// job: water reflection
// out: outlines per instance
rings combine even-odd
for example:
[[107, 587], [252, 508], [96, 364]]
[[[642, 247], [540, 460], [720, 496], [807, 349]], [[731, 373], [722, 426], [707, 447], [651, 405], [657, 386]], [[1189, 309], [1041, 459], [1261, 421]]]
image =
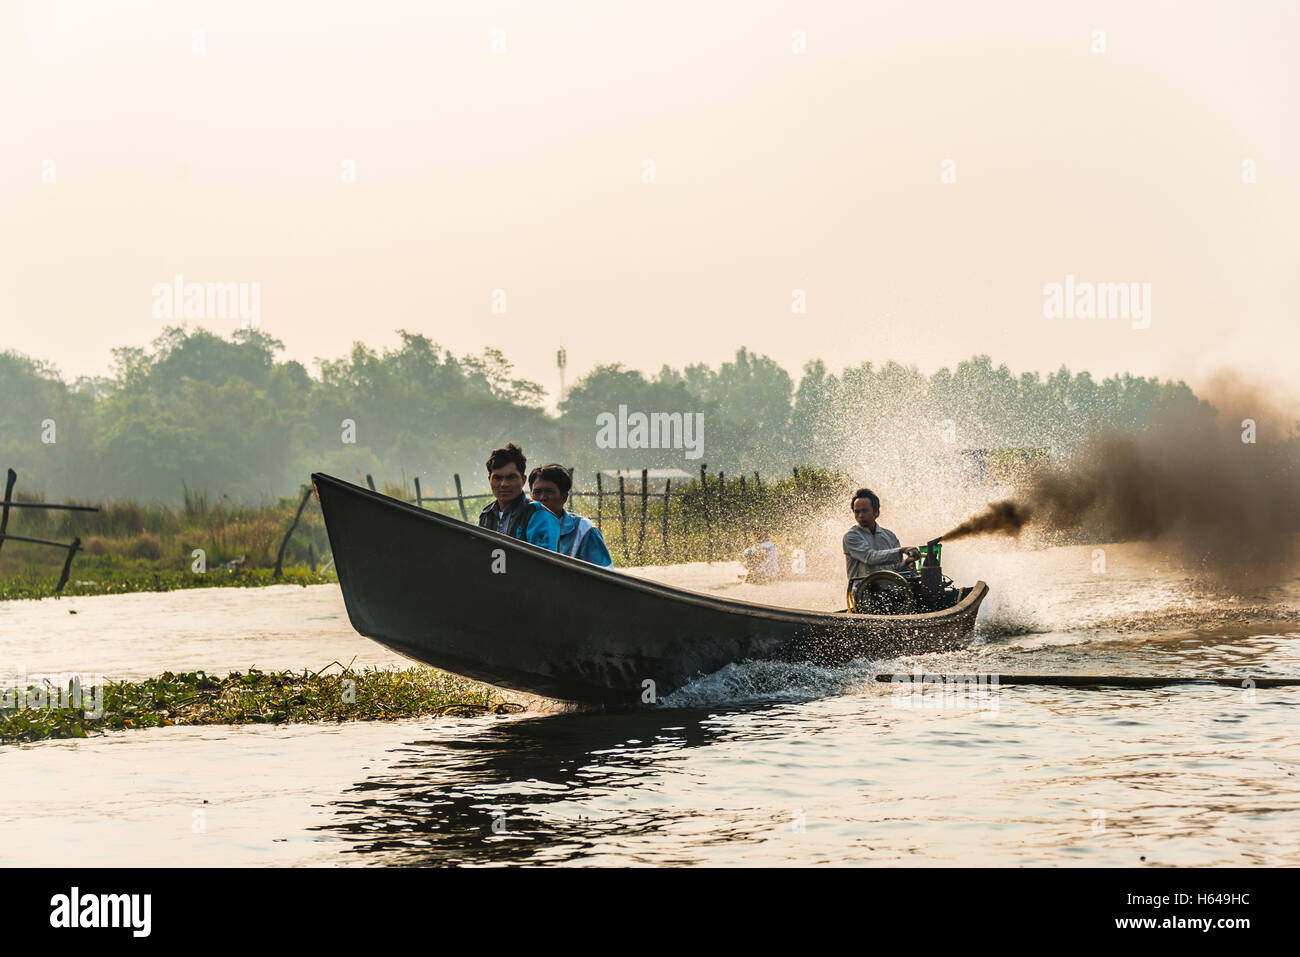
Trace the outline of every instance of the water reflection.
[[[670, 710], [603, 716], [569, 715], [496, 721], [477, 735], [413, 741], [397, 753], [406, 752], [386, 771], [358, 784], [345, 798], [332, 803], [336, 819], [322, 829], [349, 841], [345, 853], [377, 856], [385, 864], [484, 864], [549, 856], [562, 843], [562, 859], [577, 860], [601, 855], [604, 837], [617, 830], [622, 840], [651, 839], [667, 826], [688, 823], [689, 809], [670, 821], [661, 809], [652, 815], [629, 808], [600, 812], [592, 808], [590, 800], [605, 798], [609, 806], [617, 805], [619, 790], [638, 787], [688, 752], [738, 734], [722, 712], [702, 710]], [[710, 824], [707, 841], [731, 839]], [[666, 863], [660, 850], [652, 862]]]

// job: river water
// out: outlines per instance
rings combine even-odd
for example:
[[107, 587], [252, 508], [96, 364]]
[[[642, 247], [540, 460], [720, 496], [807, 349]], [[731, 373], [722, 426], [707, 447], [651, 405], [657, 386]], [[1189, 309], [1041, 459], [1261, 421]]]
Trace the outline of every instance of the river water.
[[[876, 674], [1068, 674], [1300, 676], [1300, 577], [1233, 598], [1164, 567], [1141, 546], [1107, 546], [1103, 572], [1092, 548], [950, 549], [945, 570], [961, 583], [983, 577], [991, 586], [975, 643], [965, 652], [828, 668], [749, 662], [700, 679], [647, 711], [624, 715], [548, 714], [327, 725], [167, 728], [0, 748], [0, 863], [29, 865], [721, 864], [1085, 865], [1089, 866], [1300, 865], [1300, 688], [1191, 686], [1097, 690], [1002, 684], [949, 696], [904, 694]], [[336, 586], [284, 586], [0, 603], [0, 668], [28, 673], [75, 672], [120, 678], [202, 668], [207, 671], [410, 664], [351, 631]], [[742, 585], [732, 562], [632, 571], [685, 587], [763, 603], [828, 609], [843, 607], [839, 581]]]

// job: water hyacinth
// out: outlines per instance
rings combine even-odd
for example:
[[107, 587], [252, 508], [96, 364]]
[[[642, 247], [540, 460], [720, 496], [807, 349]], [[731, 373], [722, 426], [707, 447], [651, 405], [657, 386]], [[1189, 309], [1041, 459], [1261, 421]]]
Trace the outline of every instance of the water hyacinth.
[[438, 715], [507, 714], [522, 710], [522, 706], [505, 701], [495, 690], [431, 668], [339, 670], [264, 672], [256, 668], [219, 677], [200, 671], [178, 674], [167, 672], [153, 679], [105, 683], [101, 716], [88, 718], [86, 709], [31, 707], [0, 709], [0, 743], [86, 737], [89, 733], [186, 725], [263, 724], [396, 719]]

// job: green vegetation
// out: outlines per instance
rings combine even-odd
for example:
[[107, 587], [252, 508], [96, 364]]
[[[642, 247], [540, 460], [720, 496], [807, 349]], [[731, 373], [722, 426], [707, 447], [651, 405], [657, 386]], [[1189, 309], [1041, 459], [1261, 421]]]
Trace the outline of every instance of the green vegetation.
[[[60, 594], [74, 596], [170, 591], [189, 588], [228, 587], [258, 587], [270, 585], [311, 585], [338, 582], [332, 569], [324, 574], [301, 568], [285, 568], [280, 579], [275, 579], [271, 568], [219, 570], [198, 574], [189, 570], [159, 568], [156, 562], [124, 560], [118, 555], [95, 558], [78, 557], [74, 562], [70, 579]], [[0, 600], [45, 598], [54, 596], [59, 569], [33, 562], [25, 564], [23, 574], [0, 579]]]
[[[106, 504], [98, 514], [22, 510], [11, 517], [10, 530], [27, 536], [62, 541], [81, 536], [84, 551], [76, 557], [63, 595], [87, 595], [209, 587], [255, 587], [276, 584], [324, 584], [338, 581], [333, 569], [319, 570], [328, 561], [329, 545], [319, 506], [311, 499], [286, 547], [282, 576], [277, 580], [272, 573], [280, 543], [293, 518], [300, 496], [285, 497], [273, 505], [251, 506], [225, 501], [212, 506], [203, 495], [185, 491], [182, 508], [124, 502]], [[802, 517], [845, 498], [853, 485], [847, 476], [821, 469], [799, 468], [799, 476], [757, 482], [752, 478], [726, 477], [720, 490], [717, 475], [707, 477], [707, 488], [696, 479], [671, 491], [668, 502], [667, 550], [664, 546], [664, 506], [662, 496], [648, 498], [645, 534], [642, 538], [639, 495], [629, 493], [626, 499], [626, 525], [621, 521], [617, 494], [607, 495], [601, 509], [603, 531], [616, 565], [735, 559], [761, 529], [784, 545], [799, 548]], [[33, 599], [53, 596], [65, 552], [15, 543], [0, 551], [0, 599]], [[595, 518], [597, 501], [585, 496], [571, 503], [580, 513]], [[397, 498], [414, 498], [413, 488], [388, 483], [382, 491]], [[429, 507], [459, 518], [456, 502], [441, 502]], [[204, 551], [204, 571], [195, 570], [195, 549]]]
[[[532, 465], [554, 460], [574, 467], [577, 490], [592, 490], [599, 469], [709, 466], [709, 490], [695, 481], [672, 491], [665, 549], [662, 504], [651, 499], [643, 539], [639, 498], [628, 496], [624, 527], [615, 494], [605, 498], [601, 523], [616, 564], [704, 559], [710, 552], [701, 501], [707, 499], [715, 558], [735, 558], [762, 521], [783, 545], [796, 546], [802, 518], [847, 486], [962, 463], [961, 449], [1049, 447], [1053, 461], [1069, 455], [1097, 430], [1138, 431], [1164, 412], [1180, 411], [1182, 421], [1211, 421], [1216, 413], [1184, 385], [1125, 375], [1094, 381], [1088, 373], [1019, 374], [980, 355], [928, 376], [894, 362], [864, 362], [832, 376], [820, 360], [806, 364], [798, 381], [771, 359], [742, 349], [716, 369], [699, 363], [650, 375], [615, 364], [598, 367], [572, 385], [556, 417], [542, 411], [542, 387], [513, 377], [510, 362], [497, 349], [458, 358], [422, 336], [401, 331], [399, 346], [379, 352], [357, 343], [345, 358], [318, 361], [314, 376], [298, 362], [277, 360], [282, 344], [259, 329], [238, 330], [227, 339], [205, 330], [169, 327], [148, 348], [119, 348], [111, 377], [65, 382], [50, 363], [0, 351], [0, 466], [17, 469], [19, 499], [104, 505], [101, 514], [19, 511], [10, 517], [10, 533], [64, 542], [82, 539], [66, 595], [197, 586], [266, 584], [310, 471], [326, 471], [360, 483], [371, 473], [385, 492], [411, 501], [417, 475], [425, 497], [452, 496], [457, 472], [468, 495], [487, 490], [483, 464], [489, 449], [511, 439], [522, 443]], [[686, 460], [684, 449], [596, 448], [596, 418], [620, 408], [704, 414], [704, 456]], [[57, 549], [14, 543], [0, 549], [0, 598], [49, 595], [64, 559]], [[284, 555], [285, 582], [333, 581], [319, 507], [307, 507]], [[797, 463], [816, 463], [815, 492], [794, 488], [790, 470]], [[728, 513], [718, 525], [717, 474], [728, 475], [722, 498]], [[595, 518], [594, 498], [574, 497], [574, 510]], [[763, 476], [763, 494], [751, 480], [741, 491], [739, 476]], [[459, 518], [455, 501], [430, 506]], [[471, 521], [486, 499], [467, 502]]]
[[223, 677], [210, 676], [201, 671], [181, 674], [166, 673], [146, 681], [109, 683], [103, 687], [102, 715], [87, 718], [86, 711], [94, 712], [91, 688], [82, 688], [82, 707], [19, 707], [14, 688], [4, 689], [14, 707], [0, 710], [0, 743], [86, 737], [93, 732], [188, 725], [275, 724], [412, 718], [438, 714], [457, 715], [518, 712], [523, 707], [505, 701], [494, 690], [433, 669], [415, 667], [401, 670], [343, 668], [340, 672], [263, 672], [255, 668]]
[[[323, 573], [317, 570], [328, 561], [329, 544], [319, 507], [306, 508], [285, 550], [282, 578], [273, 578], [273, 568], [280, 544], [294, 516], [302, 492], [269, 505], [251, 506], [224, 499], [214, 504], [203, 494], [184, 489], [181, 508], [124, 502], [105, 503], [98, 514], [25, 509], [12, 512], [8, 531], [25, 536], [64, 542], [81, 537], [83, 549], [75, 558], [65, 596], [221, 586], [250, 587], [273, 584], [319, 584], [338, 580], [332, 570]], [[45, 597], [52, 594], [66, 553], [54, 548], [11, 543], [0, 549], [0, 599]], [[31, 496], [15, 495], [20, 501]]]
[[[838, 505], [845, 507], [856, 484], [845, 474], [800, 466], [797, 481], [793, 475], [756, 481], [752, 473], [748, 477], [708, 475], [705, 486], [696, 478], [680, 488], [672, 487], [668, 500], [666, 531], [663, 497], [648, 496], [644, 536], [642, 532], [639, 479], [636, 493], [628, 492], [621, 512], [617, 494], [606, 496], [600, 509], [602, 532], [616, 566], [673, 564], [686, 561], [737, 560], [745, 547], [772, 538], [783, 549], [798, 547], [808, 550], [811, 544], [803, 540], [808, 517]], [[579, 498], [568, 507], [596, 521], [598, 500], [593, 496]]]
[[[864, 453], [923, 440], [959, 448], [1050, 446], [1055, 457], [1073, 451], [1092, 430], [1137, 430], [1168, 408], [1202, 408], [1186, 385], [1124, 375], [1095, 382], [1088, 373], [1017, 374], [981, 355], [928, 376], [894, 362], [862, 362], [832, 376], [822, 361], [809, 362], [797, 379], [772, 360], [742, 349], [717, 368], [697, 364], [647, 375], [616, 364], [598, 367], [571, 386], [556, 418], [543, 413], [541, 386], [512, 376], [511, 364], [499, 350], [458, 358], [421, 335], [401, 331], [399, 347], [378, 352], [358, 343], [345, 358], [318, 361], [315, 376], [297, 362], [276, 360], [283, 344], [260, 330], [236, 330], [228, 340], [205, 330], [171, 327], [148, 348], [118, 349], [112, 376], [66, 383], [51, 364], [12, 352], [0, 352], [0, 464], [19, 471], [21, 489], [49, 501], [180, 503], [186, 487], [244, 502], [265, 502], [290, 493], [318, 469], [360, 482], [365, 474], [406, 485], [418, 475], [428, 496], [452, 494], [452, 473], [461, 474], [467, 493], [484, 489], [483, 463], [491, 447], [512, 439], [523, 444], [531, 462], [559, 461], [574, 466], [582, 484], [598, 469], [676, 466], [693, 472], [700, 465], [678, 449], [597, 449], [595, 416], [626, 406], [632, 411], [699, 412], [704, 414], [704, 458], [712, 473], [786, 475], [797, 462], [850, 472], [863, 468]], [[344, 420], [355, 424], [355, 442], [344, 442]], [[47, 420], [53, 420], [53, 442], [43, 441]]]

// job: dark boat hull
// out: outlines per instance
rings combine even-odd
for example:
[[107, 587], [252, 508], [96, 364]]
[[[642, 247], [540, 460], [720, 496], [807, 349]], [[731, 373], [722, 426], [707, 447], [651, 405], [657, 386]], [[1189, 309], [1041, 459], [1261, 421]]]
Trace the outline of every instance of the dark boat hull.
[[819, 613], [721, 599], [639, 579], [530, 546], [320, 473], [312, 476], [322, 508], [349, 617], [355, 630], [414, 660], [493, 685], [560, 700], [613, 708], [652, 702], [698, 677], [747, 659], [811, 660], [826, 664], [959, 648], [972, 638], [976, 614], [988, 588], [980, 581], [956, 607], [928, 614], [892, 617]]

